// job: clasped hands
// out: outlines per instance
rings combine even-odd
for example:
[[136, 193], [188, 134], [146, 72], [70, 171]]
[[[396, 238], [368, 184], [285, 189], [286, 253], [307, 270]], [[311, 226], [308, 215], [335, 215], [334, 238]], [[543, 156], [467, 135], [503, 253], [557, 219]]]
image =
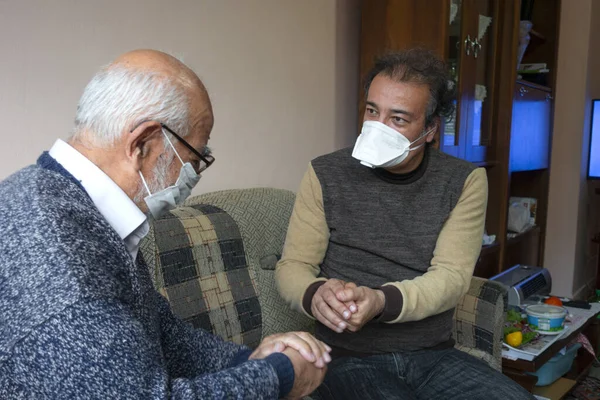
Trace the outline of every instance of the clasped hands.
[[249, 357], [250, 360], [258, 360], [263, 359], [274, 353], [284, 353], [290, 360], [294, 370], [294, 381], [292, 389], [286, 397], [288, 399], [299, 399], [310, 394], [320, 385], [324, 378], [327, 369], [326, 365], [332, 360], [329, 354], [331, 350], [329, 346], [313, 337], [312, 335], [306, 332], [287, 332], [289, 333], [276, 334], [266, 337]]
[[385, 305], [385, 295], [381, 290], [373, 289], [336, 279], [329, 279], [322, 285], [318, 289], [313, 296], [311, 304], [311, 313], [316, 319], [329, 328], [339, 333], [345, 330], [356, 332], [375, 317], [383, 312]]
[[[339, 333], [345, 330], [356, 332], [376, 316], [382, 313], [385, 305], [385, 297], [382, 291], [349, 283], [336, 279], [328, 279], [314, 294], [311, 305], [311, 311], [314, 317], [326, 326]], [[294, 368], [295, 378], [293, 387], [287, 398], [294, 399], [309, 395], [319, 386], [323, 379], [327, 370], [326, 366], [331, 360], [330, 354], [332, 348], [305, 332], [288, 332], [290, 333], [277, 334], [266, 337], [248, 359], [262, 359], [273, 353], [280, 352], [288, 356]]]

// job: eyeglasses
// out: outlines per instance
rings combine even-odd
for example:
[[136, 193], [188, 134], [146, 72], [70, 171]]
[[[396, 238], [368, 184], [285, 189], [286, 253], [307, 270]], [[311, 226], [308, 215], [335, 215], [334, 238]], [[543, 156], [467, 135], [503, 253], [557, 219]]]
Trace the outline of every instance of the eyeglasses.
[[210, 155], [203, 155], [200, 153], [192, 146], [180, 136], [163, 123], [161, 123], [162, 128], [166, 130], [174, 136], [187, 148], [196, 156], [197, 156], [199, 160], [197, 165], [192, 164], [197, 174], [199, 174], [207, 169], [212, 165], [215, 160], [214, 156]]
[[[207, 169], [212, 165], [216, 158], [210, 154], [204, 155], [200, 153], [192, 146], [180, 136], [163, 123], [161, 123], [161, 127], [166, 130], [174, 136], [188, 149], [198, 158], [198, 162], [191, 163], [196, 173], [199, 174]], [[149, 120], [145, 120], [141, 122], [133, 128], [129, 131], [132, 132], [140, 125]]]

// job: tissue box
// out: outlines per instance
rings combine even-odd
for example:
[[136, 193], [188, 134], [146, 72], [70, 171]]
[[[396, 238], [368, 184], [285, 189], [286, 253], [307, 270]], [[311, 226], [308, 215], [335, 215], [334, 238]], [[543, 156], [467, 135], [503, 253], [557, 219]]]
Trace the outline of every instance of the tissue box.
[[530, 214], [530, 224], [531, 226], [535, 225], [536, 216], [537, 208], [537, 199], [528, 197], [510, 197], [509, 201], [511, 205], [512, 204], [517, 203], [527, 208]]

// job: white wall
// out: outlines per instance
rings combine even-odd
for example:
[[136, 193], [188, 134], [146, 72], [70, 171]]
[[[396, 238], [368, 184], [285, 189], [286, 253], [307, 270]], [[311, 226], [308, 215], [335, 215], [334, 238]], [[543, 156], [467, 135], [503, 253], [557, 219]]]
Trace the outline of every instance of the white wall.
[[[581, 207], [586, 216], [585, 221], [581, 224], [580, 234], [581, 240], [579, 252], [582, 258], [578, 264], [580, 272], [575, 270], [574, 292], [581, 291], [587, 289], [595, 289], [599, 252], [599, 246], [590, 240], [600, 232], [600, 196], [594, 192], [600, 187], [600, 181], [585, 180], [582, 186], [581, 201]], [[596, 50], [600, 39], [600, 1], [592, 1], [591, 25], [590, 32], [588, 68], [588, 89], [586, 95], [586, 129], [584, 133], [584, 147], [582, 160], [585, 162], [584, 169], [587, 173], [588, 154], [590, 137], [591, 107], [591, 99], [600, 99], [600, 53]]]
[[0, 180], [33, 161], [58, 138], [68, 138], [78, 99], [85, 85], [98, 68], [123, 52], [138, 48], [154, 48], [179, 56], [203, 79], [211, 96], [215, 113], [215, 125], [211, 142], [217, 161], [200, 182], [198, 192], [241, 187], [270, 186], [295, 190], [307, 165], [311, 158], [351, 144], [356, 135], [360, 21], [359, 0], [104, 0], [0, 0], [0, 139]]
[[598, 210], [591, 206], [596, 201], [590, 193], [590, 185], [586, 179], [590, 128], [591, 98], [600, 96], [599, 78], [600, 58], [596, 48], [600, 34], [600, 2], [589, 0], [568, 1], [563, 1], [561, 6], [560, 33], [558, 54], [557, 81], [552, 148], [547, 231], [545, 249], [544, 266], [549, 269], [553, 278], [553, 294], [567, 296], [585, 296], [595, 286], [596, 264], [596, 249], [590, 245], [590, 234], [598, 225]]

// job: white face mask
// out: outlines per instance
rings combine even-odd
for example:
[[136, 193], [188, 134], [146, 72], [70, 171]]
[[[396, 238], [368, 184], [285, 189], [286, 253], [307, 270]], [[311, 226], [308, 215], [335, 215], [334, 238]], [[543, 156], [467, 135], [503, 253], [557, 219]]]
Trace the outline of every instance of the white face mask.
[[190, 196], [193, 189], [202, 177], [196, 173], [193, 167], [189, 162], [184, 163], [166, 134], [163, 129], [163, 134], [182, 164], [178, 179], [175, 184], [152, 194], [140, 170], [139, 173], [143, 183], [149, 195], [143, 199], [154, 218], [157, 219], [167, 211], [175, 208], [180, 205]]
[[410, 152], [421, 147], [424, 143], [414, 148], [410, 148], [411, 145], [431, 133], [435, 128], [426, 132], [414, 141], [410, 142], [403, 134], [377, 121], [364, 121], [361, 133], [357, 139], [353, 151], [352, 156], [361, 161], [361, 164], [371, 168], [381, 167], [386, 168], [392, 167], [400, 164], [406, 159]]

